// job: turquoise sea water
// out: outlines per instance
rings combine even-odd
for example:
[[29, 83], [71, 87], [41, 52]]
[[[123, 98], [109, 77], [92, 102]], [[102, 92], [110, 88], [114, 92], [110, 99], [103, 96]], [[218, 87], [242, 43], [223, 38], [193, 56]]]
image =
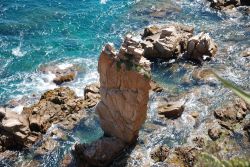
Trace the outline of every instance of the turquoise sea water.
[[[38, 99], [42, 92], [57, 87], [51, 81], [51, 75], [42, 74], [39, 68], [43, 65], [50, 64], [65, 67], [72, 65], [79, 65], [83, 69], [75, 80], [64, 85], [74, 89], [78, 95], [82, 95], [84, 86], [89, 83], [98, 80], [97, 65], [98, 57], [104, 44], [112, 41], [118, 49], [125, 34], [131, 32], [138, 34], [145, 26], [156, 23], [169, 23], [176, 22], [194, 26], [196, 34], [202, 31], [208, 32], [218, 45], [219, 49], [216, 58], [203, 66], [218, 70], [220, 74], [236, 83], [244, 89], [250, 90], [250, 60], [240, 56], [241, 52], [250, 46], [250, 17], [243, 8], [238, 12], [226, 14], [210, 9], [204, 0], [183, 0], [177, 1], [163, 0], [50, 0], [0, 0], [0, 106], [5, 104], [12, 99], [27, 97], [32, 99], [34, 93]], [[212, 109], [222, 104], [224, 99], [228, 99], [228, 91], [216, 84], [209, 85], [192, 80], [191, 71], [181, 63], [179, 65], [168, 63], [152, 64], [153, 78], [166, 87], [170, 91], [177, 92], [189, 90], [199, 87], [202, 93], [200, 98], [209, 98], [213, 102]], [[61, 142], [61, 147], [44, 156], [36, 158], [44, 166], [58, 166], [62, 158], [76, 141], [89, 142], [103, 135], [97, 119], [91, 114], [90, 118], [84, 120], [72, 132], [68, 132], [68, 140]], [[145, 128], [140, 132], [149, 142], [143, 146], [146, 155], [155, 144], [166, 143], [172, 146], [185, 143], [185, 137], [188, 136], [191, 125], [182, 129], [167, 125], [156, 118], [154, 112], [155, 106], [153, 97], [149, 105], [147, 124], [155, 124], [160, 126], [156, 131]], [[200, 97], [189, 97], [187, 104], [187, 111], [202, 111], [205, 115], [211, 111], [211, 107], [196, 100]], [[20, 161], [26, 161], [34, 159], [32, 153], [22, 154]], [[190, 78], [192, 83], [183, 84], [182, 79], [186, 75]], [[141, 164], [137, 161], [130, 164]]]

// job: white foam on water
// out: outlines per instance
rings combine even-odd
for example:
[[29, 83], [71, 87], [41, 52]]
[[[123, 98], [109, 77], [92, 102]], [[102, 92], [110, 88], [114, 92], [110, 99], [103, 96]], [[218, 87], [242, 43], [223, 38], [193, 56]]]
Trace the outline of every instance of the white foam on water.
[[102, 4], [106, 4], [108, 0], [100, 0], [101, 5]]
[[20, 45], [17, 47], [12, 49], [12, 54], [15, 56], [20, 57], [24, 56], [27, 52], [25, 51], [21, 51], [21, 45]]
[[65, 63], [64, 63], [57, 65], [58, 68], [62, 70], [72, 67], [73, 67], [73, 64], [71, 64], [67, 62]]

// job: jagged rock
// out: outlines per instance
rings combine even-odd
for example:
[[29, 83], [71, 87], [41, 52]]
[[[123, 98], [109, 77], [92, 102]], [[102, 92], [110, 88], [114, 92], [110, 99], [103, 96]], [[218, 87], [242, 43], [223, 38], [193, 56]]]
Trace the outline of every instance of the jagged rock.
[[228, 121], [233, 123], [234, 122], [238, 122], [242, 120], [246, 115], [248, 111], [249, 113], [249, 109], [247, 105], [244, 101], [240, 99], [236, 99], [235, 101], [231, 103], [220, 109], [214, 111], [214, 113], [215, 117], [223, 121]]
[[94, 107], [100, 100], [100, 84], [98, 83], [92, 83], [94, 84], [87, 85], [84, 90], [84, 96], [85, 102], [86, 100], [88, 104], [86, 105], [89, 107]]
[[54, 74], [54, 77], [53, 82], [58, 85], [60, 85], [64, 83], [65, 82], [69, 82], [75, 79], [75, 78], [77, 74], [78, 69], [79, 71], [79, 67], [75, 66], [63, 67], [63, 68], [57, 65], [45, 65], [40, 67], [40, 71], [45, 74]]
[[[22, 113], [18, 114], [14, 112], [7, 108], [0, 108], [0, 151], [4, 151], [7, 149], [21, 149], [25, 147], [29, 147], [41, 138], [42, 134], [47, 132], [47, 131], [51, 126], [53, 124], [57, 124], [61, 126], [66, 129], [70, 129], [84, 117], [85, 115], [84, 109], [90, 107], [88, 100], [85, 100], [76, 96], [74, 92], [68, 88], [61, 87], [56, 89], [45, 92], [41, 97], [40, 101], [36, 104], [29, 107], [24, 108]], [[57, 133], [54, 135], [59, 135], [58, 137], [62, 139], [66, 137], [63, 134]]]
[[76, 75], [77, 74], [73, 71], [69, 72], [64, 72], [60, 74], [57, 74], [56, 78], [54, 79], [53, 80], [54, 83], [58, 85], [60, 85], [65, 82], [68, 82], [73, 81]]
[[137, 138], [139, 130], [142, 124], [146, 120], [147, 104], [149, 99], [150, 81], [150, 62], [139, 54], [135, 54], [135, 48], [132, 46], [137, 46], [138, 44], [131, 36], [127, 36], [118, 54], [116, 54], [113, 47], [109, 44], [104, 48], [100, 56], [98, 64], [98, 70], [100, 74], [100, 88], [101, 100], [96, 107], [96, 111], [100, 119], [100, 124], [106, 135], [114, 136], [126, 143], [133, 143]]
[[90, 144], [79, 144], [75, 145], [74, 156], [76, 160], [77, 165], [75, 166], [84, 167], [90, 167], [94, 166], [99, 167], [104, 167], [109, 165], [114, 159], [114, 158], [118, 157], [121, 152], [125, 147], [125, 144], [120, 140], [116, 138], [112, 137], [106, 137], [98, 140]]
[[[143, 40], [141, 44], [144, 50], [144, 55], [145, 57], [150, 59], [154, 58], [158, 58], [167, 59], [176, 58], [177, 55], [185, 51], [187, 46], [187, 42], [189, 38], [193, 35], [193, 28], [191, 27], [179, 24], [173, 24], [169, 25], [166, 25], [162, 27], [157, 28], [157, 32], [156, 30], [155, 33], [150, 33], [151, 35], [148, 34], [145, 39], [145, 34]], [[145, 32], [146, 30], [148, 31], [146, 27]]]
[[170, 149], [169, 151], [169, 148], [166, 146], [163, 145], [158, 147], [150, 153], [150, 157], [156, 162], [162, 162], [168, 157]]
[[205, 146], [205, 139], [202, 137], [198, 136], [192, 139], [194, 140], [192, 140], [196, 145], [197, 147], [202, 148]]
[[191, 147], [192, 146], [188, 146], [186, 147], [179, 147], [175, 148], [175, 152], [178, 156], [178, 160], [179, 158], [182, 162], [183, 161], [184, 166], [187, 167], [185, 166], [189, 167], [193, 167], [195, 163], [197, 160], [197, 152], [198, 152], [197, 148]]
[[148, 27], [144, 29], [144, 33], [142, 34], [142, 38], [144, 38], [155, 34], [158, 33], [160, 29], [158, 28], [160, 27], [155, 26], [151, 26], [149, 27]]
[[33, 142], [33, 137], [37, 140], [38, 136], [32, 134], [29, 130], [29, 124], [28, 119], [25, 115], [21, 115], [14, 112], [7, 108], [0, 108], [0, 114], [2, 118], [0, 120], [0, 145], [2, 148], [1, 150], [3, 151], [7, 149], [22, 149], [23, 147], [27, 147], [31, 145]]
[[29, 126], [31, 131], [39, 132], [44, 133], [46, 132], [48, 128], [50, 128], [52, 124], [59, 124], [63, 126], [65, 128], [71, 129], [75, 123], [76, 123], [86, 114], [83, 110], [85, 106], [85, 101], [82, 99], [77, 97], [73, 91], [66, 87], [62, 87], [60, 88], [56, 88], [56, 89], [45, 92], [38, 103], [30, 107], [26, 108], [24, 108], [23, 113], [27, 114], [28, 116], [29, 121], [30, 125]]
[[208, 34], [201, 32], [201, 33], [195, 36], [194, 36], [188, 40], [187, 50], [188, 58], [191, 59], [201, 62], [208, 59], [208, 60], [216, 54], [217, 50], [217, 46]]
[[36, 156], [40, 156], [51, 152], [58, 146], [59, 146], [59, 143], [51, 138], [52, 137], [49, 137], [44, 139], [43, 140], [41, 143], [41, 146], [36, 149], [35, 152], [34, 152]]
[[250, 6], [250, 1], [248, 0], [208, 0], [210, 3], [210, 7], [220, 10], [223, 10], [232, 9], [239, 6]]
[[208, 134], [212, 140], [216, 140], [219, 139], [222, 133], [221, 129], [217, 127], [213, 127], [213, 128], [208, 129]]
[[164, 104], [159, 104], [158, 109], [157, 107], [158, 114], [163, 115], [167, 118], [174, 119], [175, 119], [181, 116], [184, 110], [184, 104], [181, 102], [166, 102], [165, 104], [163, 103]]
[[152, 91], [155, 92], [162, 92], [163, 90], [163, 89], [160, 85], [155, 82], [156, 81], [151, 80], [150, 84], [151, 88]]

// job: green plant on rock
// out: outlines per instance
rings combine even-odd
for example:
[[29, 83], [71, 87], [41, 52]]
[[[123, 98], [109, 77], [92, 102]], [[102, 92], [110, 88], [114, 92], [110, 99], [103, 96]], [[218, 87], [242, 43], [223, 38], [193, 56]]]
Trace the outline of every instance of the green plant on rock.
[[229, 160], [220, 160], [216, 157], [210, 154], [204, 152], [199, 155], [198, 160], [195, 166], [196, 167], [250, 167], [250, 161], [245, 159], [236, 158]]
[[250, 104], [250, 94], [245, 91], [244, 91], [230, 82], [224, 79], [214, 72], [211, 73], [226, 87], [232, 90], [233, 92], [244, 100], [246, 101], [246, 103]]

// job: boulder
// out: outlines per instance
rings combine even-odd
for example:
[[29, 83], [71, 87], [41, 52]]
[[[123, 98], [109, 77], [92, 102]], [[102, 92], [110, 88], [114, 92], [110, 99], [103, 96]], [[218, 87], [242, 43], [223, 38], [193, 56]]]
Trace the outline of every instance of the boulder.
[[[157, 58], [166, 59], [176, 58], [178, 55], [186, 50], [187, 44], [188, 39], [193, 36], [193, 28], [191, 27], [179, 24], [168, 24], [170, 25], [165, 25], [161, 27], [156, 28], [158, 30], [153, 33], [147, 33], [149, 34], [143, 36], [143, 40], [141, 43], [141, 45], [144, 50], [144, 55], [146, 58], [153, 59]], [[146, 28], [145, 31], [148, 31], [148, 28]]]
[[239, 6], [250, 6], [250, 1], [248, 0], [208, 0], [210, 3], [210, 7], [214, 8], [218, 10], [223, 10], [232, 9]]
[[152, 80], [151, 80], [150, 84], [151, 88], [151, 91], [156, 92], [162, 92], [164, 90], [159, 84]]
[[151, 151], [150, 155], [151, 159], [152, 159], [156, 162], [162, 162], [168, 157], [170, 150], [167, 146], [163, 145], [161, 146], [160, 146]]
[[212, 140], [216, 140], [219, 139], [222, 133], [221, 129], [216, 127], [214, 127], [209, 129], [208, 130], [208, 134]]
[[239, 122], [239, 121], [243, 120], [246, 115], [249, 111], [249, 107], [244, 101], [240, 99], [237, 99], [232, 102], [221, 108], [214, 111], [214, 116], [219, 119], [223, 121], [225, 121], [231, 123]]
[[184, 110], [184, 104], [181, 102], [167, 102], [165, 103], [161, 103], [157, 108], [158, 113], [159, 115], [163, 115], [167, 118], [171, 119], [175, 119], [181, 116]]
[[116, 137], [125, 143], [130, 144], [136, 141], [140, 127], [145, 122], [147, 111], [147, 104], [149, 99], [150, 81], [150, 62], [145, 59], [142, 54], [135, 54], [135, 48], [139, 47], [137, 42], [130, 36], [127, 35], [118, 54], [116, 54], [113, 47], [109, 44], [105, 46], [100, 56], [98, 64], [98, 70], [100, 74], [100, 88], [101, 100], [96, 107], [96, 111], [99, 116], [101, 126], [106, 135]]
[[93, 167], [91, 166], [100, 167], [105, 167], [109, 165], [114, 159], [115, 158], [119, 156], [122, 151], [125, 147], [125, 144], [120, 140], [116, 138], [112, 137], [104, 137], [90, 144], [79, 144], [75, 145], [75, 149], [73, 152], [74, 156], [76, 160], [76, 166], [83, 167]]
[[66, 82], [70, 82], [70, 81], [74, 80], [77, 74], [77, 72], [79, 69], [79, 67], [73, 65], [71, 66], [62, 67], [59, 65], [42, 65], [39, 70], [44, 74], [52, 74], [54, 75], [53, 82], [58, 85], [60, 85]]
[[243, 57], [250, 57], [250, 48], [248, 48], [242, 52], [241, 55]]
[[209, 60], [213, 57], [214, 57], [217, 51], [217, 46], [209, 35], [205, 33], [201, 32], [201, 33], [195, 36], [194, 36], [188, 40], [187, 51], [187, 57], [190, 59], [195, 60], [199, 62], [203, 62], [205, 60]]
[[29, 125], [30, 130], [36, 132], [44, 133], [50, 128], [52, 124], [58, 124], [63, 126], [64, 128], [69, 129], [73, 128], [73, 125], [77, 123], [80, 119], [84, 117], [85, 113], [83, 110], [85, 107], [85, 103], [84, 99], [78, 98], [73, 91], [66, 87], [62, 87], [52, 90], [48, 91], [43, 94], [39, 102], [33, 106], [24, 108], [23, 113], [24, 114], [28, 115]]
[[92, 83], [94, 84], [90, 84], [85, 87], [84, 92], [84, 98], [87, 103], [87, 106], [90, 107], [94, 107], [100, 100], [100, 84], [98, 83]]

